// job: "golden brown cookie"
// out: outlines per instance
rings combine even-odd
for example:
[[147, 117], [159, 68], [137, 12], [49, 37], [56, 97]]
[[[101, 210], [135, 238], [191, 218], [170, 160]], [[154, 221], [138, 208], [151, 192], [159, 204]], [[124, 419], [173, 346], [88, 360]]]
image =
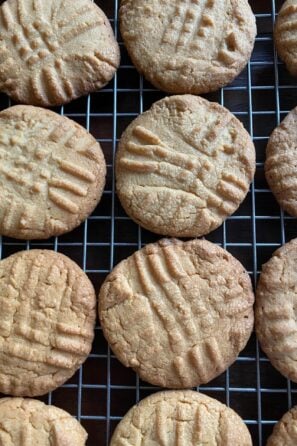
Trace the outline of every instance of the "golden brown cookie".
[[297, 25], [296, 27], [297, 19], [297, 0], [286, 0], [283, 4], [280, 10], [276, 21], [274, 33], [275, 41], [276, 46], [278, 54], [285, 63], [288, 69], [292, 75], [297, 76]]
[[267, 181], [272, 191], [280, 206], [292, 216], [297, 216], [297, 177], [296, 156], [297, 134], [297, 107], [291, 111], [277, 128], [273, 132], [269, 140], [266, 152], [265, 173]]
[[104, 157], [100, 146], [92, 136], [81, 126], [69, 119], [47, 110], [30, 106], [15, 106], [0, 112], [0, 234], [21, 239], [45, 239], [51, 236], [56, 236], [72, 230], [80, 224], [93, 211], [101, 197], [105, 183], [106, 167]]
[[148, 245], [117, 265], [104, 282], [99, 295], [99, 315], [104, 334], [116, 356], [125, 366], [133, 368], [142, 379], [158, 386], [174, 388], [187, 388], [206, 383], [223, 372], [234, 361], [249, 339], [253, 326], [253, 306], [254, 298], [250, 278], [240, 263], [226, 251], [214, 244], [204, 240], [195, 240], [184, 242], [174, 239], [163, 239], [157, 243]]
[[169, 391], [157, 392], [144, 399], [129, 411], [118, 425], [112, 438], [110, 446], [139, 446], [168, 445], [172, 446], [183, 445], [190, 446], [207, 445], [212, 446], [216, 445], [229, 446], [253, 446], [250, 434], [242, 419], [230, 408], [218, 401], [203, 394], [189, 390], [186, 391]]
[[178, 237], [197, 237], [206, 234], [220, 226], [227, 217], [235, 212], [246, 196], [255, 171], [255, 149], [250, 137], [236, 117], [220, 105], [195, 96], [185, 95], [168, 97], [157, 102], [147, 111], [135, 119], [122, 135], [117, 152], [116, 167], [117, 192], [122, 205], [129, 216], [136, 222], [148, 230], [164, 235]]
[[162, 0], [122, 0], [120, 11], [120, 21], [121, 33], [129, 54], [136, 68], [157, 88], [172, 93], [185, 93], [200, 94], [216, 90], [232, 81], [243, 69], [249, 60], [254, 44], [256, 33], [255, 18], [247, 0]]
[[257, 288], [255, 313], [256, 321], [256, 332], [262, 348], [267, 355], [274, 367], [285, 376], [296, 382], [297, 382], [297, 325], [296, 318], [297, 296], [297, 239], [294, 239], [277, 250], [269, 261], [263, 266]]
[[2, 398], [0, 401], [0, 446], [81, 446], [85, 446], [87, 438], [87, 433], [77, 420], [65, 411], [57, 407], [45, 404], [39, 400], [18, 398]]
[[272, 435], [268, 439], [266, 446], [295, 446], [297, 443], [297, 406], [296, 406], [289, 411], [288, 411], [274, 427]]
[[0, 392], [16, 396], [34, 396], [41, 395], [53, 390], [70, 378], [85, 360], [90, 352], [93, 338], [96, 313], [96, 299], [93, 287], [85, 273], [71, 260], [62, 254], [46, 250], [32, 250], [17, 253], [0, 262], [0, 307], [1, 311], [0, 326]]
[[34, 105], [46, 106], [61, 105], [88, 93], [98, 90], [110, 81], [119, 65], [119, 48], [108, 20], [103, 11], [90, 0], [24, 0], [6, 0], [0, 8], [0, 90], [6, 93], [18, 102]]

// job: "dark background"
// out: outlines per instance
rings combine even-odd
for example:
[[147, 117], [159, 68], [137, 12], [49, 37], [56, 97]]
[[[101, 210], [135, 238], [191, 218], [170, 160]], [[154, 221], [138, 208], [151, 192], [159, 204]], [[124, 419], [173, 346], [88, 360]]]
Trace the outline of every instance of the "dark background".
[[[239, 77], [229, 86], [218, 92], [205, 96], [211, 100], [221, 102], [240, 119], [253, 136], [257, 152], [257, 171], [254, 183], [245, 201], [235, 215], [228, 219], [224, 225], [206, 238], [221, 244], [244, 264], [255, 283], [263, 262], [267, 261], [276, 247], [297, 236], [296, 220], [282, 213], [267, 186], [263, 171], [264, 155], [268, 137], [276, 125], [297, 103], [297, 80], [290, 76], [282, 63], [276, 60], [274, 50], [272, 35], [274, 16], [283, 2], [271, 0], [251, 0], [250, 3], [257, 18], [258, 34], [251, 62]], [[95, 1], [105, 12], [111, 21], [120, 42], [122, 57], [121, 67], [113, 81], [101, 91], [73, 102], [62, 109], [65, 114], [89, 129], [102, 145], [108, 166], [108, 177], [104, 195], [97, 209], [84, 225], [67, 235], [41, 243], [37, 242], [25, 243], [3, 237], [0, 246], [0, 255], [4, 258], [15, 252], [29, 247], [55, 249], [67, 255], [84, 268], [97, 290], [112, 267], [144, 244], [157, 240], [157, 236], [139, 228], [125, 215], [114, 192], [113, 161], [118, 139], [125, 128], [138, 114], [164, 95], [142, 80], [133, 67], [121, 42], [116, 19], [117, 0]], [[80, 371], [67, 383], [42, 400], [52, 403], [68, 411], [79, 418], [89, 434], [88, 446], [105, 446], [119, 420], [135, 402], [157, 390], [146, 383], [139, 381], [135, 374], [121, 365], [108, 349], [99, 326], [97, 326], [92, 353]], [[254, 335], [232, 368], [206, 386], [201, 386], [201, 391], [228, 404], [240, 414], [246, 422], [253, 437], [254, 445], [264, 445], [267, 437], [271, 432], [274, 424], [292, 405], [297, 404], [297, 385], [289, 382], [278, 373], [259, 350]], [[6, 96], [0, 95], [1, 109], [11, 104]]]

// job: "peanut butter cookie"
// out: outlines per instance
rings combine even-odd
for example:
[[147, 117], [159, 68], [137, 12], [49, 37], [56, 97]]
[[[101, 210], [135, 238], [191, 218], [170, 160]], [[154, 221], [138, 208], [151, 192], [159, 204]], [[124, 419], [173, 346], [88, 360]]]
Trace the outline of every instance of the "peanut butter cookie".
[[140, 446], [163, 445], [177, 446], [182, 444], [189, 446], [207, 445], [212, 446], [218, 445], [227, 446], [253, 446], [250, 434], [242, 419], [230, 408], [218, 401], [203, 394], [189, 390], [187, 391], [169, 391], [156, 393], [146, 398], [132, 408], [118, 425], [112, 438], [110, 446]]
[[255, 149], [250, 137], [236, 117], [220, 105], [195, 96], [185, 95], [169, 97], [156, 102], [151, 109], [142, 114], [133, 121], [122, 135], [117, 152], [116, 165], [117, 192], [122, 205], [127, 213], [134, 221], [150, 231], [167, 236], [182, 237], [199, 237], [219, 227], [225, 219], [236, 211], [248, 192], [255, 170]]
[[86, 359], [90, 351], [94, 335], [94, 329], [96, 314], [96, 301], [94, 289], [86, 274], [71, 260], [62, 254], [46, 250], [33, 250], [20, 252], [0, 261], [0, 306], [1, 310], [0, 329], [0, 392], [16, 396], [35, 396], [44, 394], [55, 389], [69, 379]]
[[295, 446], [297, 443], [297, 406], [295, 406], [282, 417], [281, 419], [274, 427], [272, 435], [268, 439], [266, 446]]
[[288, 69], [292, 75], [297, 76], [297, 0], [286, 0], [283, 4], [280, 10], [276, 21], [274, 34], [277, 51], [280, 57], [285, 63]]
[[38, 400], [18, 398], [2, 398], [0, 401], [0, 445], [3, 446], [63, 446], [85, 446], [87, 438], [87, 433], [83, 428], [78, 421], [65, 411], [52, 405], [47, 405]]
[[73, 121], [48, 110], [30, 106], [15, 106], [0, 112], [0, 234], [20, 239], [44, 239], [71, 231], [87, 218], [94, 209], [101, 198], [105, 184], [106, 166], [103, 154], [100, 146], [92, 136], [82, 127]]
[[122, 0], [120, 11], [120, 21], [121, 33], [129, 54], [136, 68], [157, 88], [170, 93], [185, 93], [200, 94], [216, 90], [225, 85], [229, 84], [243, 69], [249, 60], [254, 44], [256, 33], [255, 18], [247, 0], [162, 0]]
[[6, 93], [18, 102], [32, 105], [51, 106], [64, 104], [83, 95], [101, 88], [110, 81], [119, 65], [119, 47], [116, 41], [108, 19], [100, 8], [90, 0], [30, 0], [6, 0], [0, 7], [0, 90]]
[[291, 215], [297, 217], [297, 166], [296, 157], [297, 135], [297, 107], [292, 110], [274, 131], [270, 137], [266, 151], [265, 173], [268, 184], [280, 206]]
[[294, 239], [277, 250], [269, 261], [263, 266], [259, 281], [257, 288], [255, 313], [256, 319], [256, 332], [263, 350], [267, 355], [274, 367], [286, 377], [291, 379], [292, 381], [297, 382], [297, 324], [296, 319], [297, 297], [297, 239]]
[[234, 361], [249, 339], [253, 326], [253, 306], [254, 298], [250, 278], [240, 263], [226, 251], [214, 244], [204, 240], [195, 240], [184, 242], [174, 239], [163, 239], [157, 243], [148, 245], [117, 265], [104, 282], [99, 295], [99, 315], [104, 334], [116, 356], [125, 366], [133, 368], [142, 379], [158, 386], [173, 388], [188, 388], [208, 382], [226, 370]]

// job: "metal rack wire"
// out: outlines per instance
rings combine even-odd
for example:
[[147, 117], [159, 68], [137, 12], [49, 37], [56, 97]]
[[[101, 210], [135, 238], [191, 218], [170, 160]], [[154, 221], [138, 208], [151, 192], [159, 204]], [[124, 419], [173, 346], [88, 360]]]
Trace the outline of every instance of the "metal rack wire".
[[[253, 138], [257, 149], [257, 173], [248, 196], [238, 211], [220, 228], [206, 237], [227, 249], [245, 265], [255, 284], [262, 265], [277, 247], [297, 235], [296, 220], [280, 211], [264, 179], [263, 166], [265, 147], [271, 131], [297, 103], [296, 81], [289, 76], [283, 64], [277, 59], [273, 45], [272, 30], [275, 16], [283, 0], [249, 0], [257, 18], [258, 35], [253, 56], [244, 72], [229, 86], [216, 93], [207, 95], [208, 99], [219, 102], [231, 110], [244, 124]], [[146, 243], [157, 240], [157, 236], [139, 228], [126, 216], [115, 195], [115, 182], [113, 169], [116, 146], [121, 133], [131, 120], [164, 94], [156, 90], [139, 76], [128, 57], [119, 35], [118, 24], [118, 1], [97, 0], [98, 4], [106, 13], [110, 19], [121, 45], [122, 59], [121, 67], [114, 79], [104, 90], [56, 110], [85, 126], [101, 143], [108, 165], [108, 180], [102, 201], [91, 217], [79, 228], [67, 235], [43, 242], [26, 243], [6, 238], [0, 239], [0, 258], [4, 258], [16, 251], [38, 247], [57, 250], [69, 256], [85, 270], [97, 289], [113, 266]], [[92, 353], [85, 364], [69, 382], [43, 399], [64, 409], [78, 417], [89, 433], [88, 446], [107, 446], [112, 433], [119, 420], [133, 404], [157, 389], [143, 382], [131, 371], [125, 368], [117, 361], [104, 340], [101, 329], [98, 325]], [[251, 432], [255, 445], [262, 446], [271, 432], [273, 425], [297, 400], [297, 387], [275, 371], [261, 351], [254, 336], [231, 368], [225, 373], [199, 390], [231, 406], [243, 417]], [[2, 109], [11, 104], [6, 96], [0, 95]]]

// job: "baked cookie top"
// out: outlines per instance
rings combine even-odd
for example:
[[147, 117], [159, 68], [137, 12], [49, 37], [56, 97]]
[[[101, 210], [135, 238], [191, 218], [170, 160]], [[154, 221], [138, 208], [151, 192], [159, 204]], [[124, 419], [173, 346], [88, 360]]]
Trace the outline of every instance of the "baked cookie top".
[[101, 88], [110, 81], [119, 65], [119, 48], [108, 20], [103, 11], [90, 0], [30, 0], [7, 0], [0, 6], [0, 61], [1, 65], [0, 76], [0, 90], [12, 97], [15, 101], [32, 105], [51, 106], [64, 104], [83, 95]]
[[157, 102], [147, 111], [135, 119], [128, 127], [121, 137], [116, 158], [116, 170], [117, 192], [122, 205], [129, 216], [144, 228], [162, 235], [178, 237], [197, 237], [206, 234], [220, 226], [227, 217], [235, 212], [246, 196], [255, 171], [255, 149], [249, 135], [237, 118], [226, 109], [220, 105], [192, 95], [183, 95], [165, 98]]
[[188, 93], [199, 94], [216, 90], [232, 81], [242, 70], [249, 60], [254, 44], [256, 33], [255, 18], [247, 0], [161, 0], [122, 0], [120, 11], [120, 21], [121, 33], [130, 56], [137, 69], [157, 88], [172, 93]]
[[227, 369], [247, 343], [253, 327], [253, 306], [254, 298], [250, 278], [240, 263], [226, 251], [214, 244], [204, 240], [195, 240], [184, 242], [174, 239], [164, 239], [156, 243], [148, 245], [117, 265], [104, 282], [99, 295], [99, 315], [104, 334], [116, 356], [125, 366], [133, 368], [142, 379], [158, 386], [173, 388], [187, 388], [206, 383]]
[[255, 311], [256, 323], [256, 332], [262, 348], [270, 360], [273, 366], [277, 369], [285, 376], [296, 382], [297, 382], [297, 326], [296, 319], [297, 297], [297, 239], [294, 239], [274, 252], [272, 257], [262, 268], [262, 272], [257, 286]]
[[75, 228], [93, 211], [101, 197], [105, 183], [106, 167], [104, 157], [100, 146], [92, 136], [82, 127], [73, 121], [48, 110], [30, 106], [15, 106], [0, 112], [0, 234], [11, 237], [22, 239], [44, 239], [62, 234]]
[[297, 0], [286, 0], [283, 4], [280, 10], [276, 21], [274, 33], [275, 41], [276, 46], [278, 54], [285, 63], [288, 69], [292, 75], [297, 76], [297, 25], [296, 27], [297, 19]]
[[47, 405], [38, 400], [18, 398], [2, 398], [0, 401], [0, 422], [1, 426], [0, 433], [0, 444], [4, 446], [23, 446], [27, 445], [50, 446], [85, 446], [87, 438], [87, 433], [77, 420], [65, 411], [52, 405]]
[[274, 427], [272, 435], [268, 439], [266, 446], [295, 446], [297, 443], [297, 406], [295, 406], [282, 417], [281, 419]]
[[110, 446], [138, 446], [165, 445], [176, 446], [182, 444], [189, 446], [205, 445], [244, 446], [253, 446], [250, 434], [242, 419], [230, 408], [218, 401], [203, 394], [189, 390], [186, 391], [171, 391], [157, 392], [144, 399], [130, 410], [118, 425], [112, 438]]
[[297, 216], [297, 173], [296, 160], [297, 138], [297, 107], [291, 111], [281, 123], [273, 132], [269, 140], [266, 152], [265, 173], [268, 184], [272, 191], [280, 206], [292, 216]]
[[41, 395], [53, 390], [62, 384], [72, 376], [89, 354], [94, 336], [94, 329], [96, 314], [96, 299], [93, 287], [85, 273], [71, 260], [62, 254], [46, 250], [33, 250], [19, 252], [0, 262], [0, 306], [1, 310], [0, 331], [0, 392], [16, 396], [34, 396]]

